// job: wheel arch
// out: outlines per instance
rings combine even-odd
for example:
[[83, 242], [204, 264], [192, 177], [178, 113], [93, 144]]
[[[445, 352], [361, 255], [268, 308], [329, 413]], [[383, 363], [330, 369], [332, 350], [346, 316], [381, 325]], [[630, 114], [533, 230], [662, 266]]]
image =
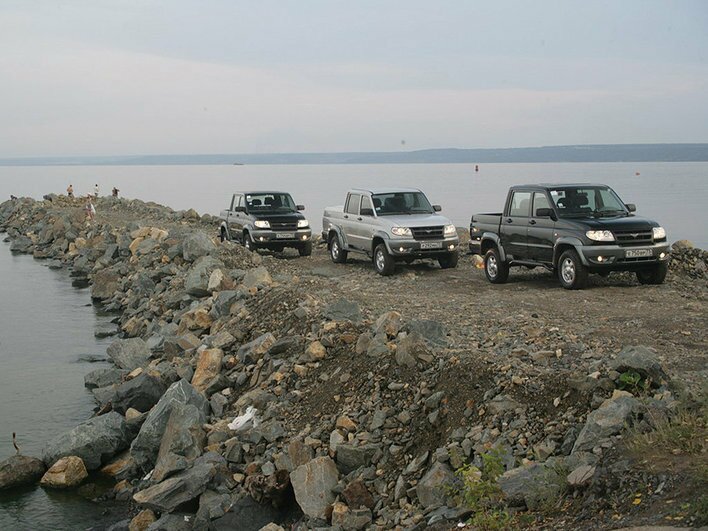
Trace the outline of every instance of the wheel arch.
[[571, 249], [575, 250], [579, 257], [581, 262], [584, 266], [588, 266], [588, 263], [582, 251], [582, 243], [578, 238], [562, 237], [555, 241], [553, 259], [553, 266], [557, 268], [558, 261], [565, 250]]

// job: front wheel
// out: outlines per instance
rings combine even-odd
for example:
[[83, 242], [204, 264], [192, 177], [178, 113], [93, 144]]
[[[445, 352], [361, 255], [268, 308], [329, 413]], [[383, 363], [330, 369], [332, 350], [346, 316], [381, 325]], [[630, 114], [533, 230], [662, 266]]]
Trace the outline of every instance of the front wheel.
[[337, 234], [335, 234], [331, 237], [330, 244], [330, 255], [332, 262], [337, 263], [345, 263], [347, 259], [347, 251], [341, 248], [341, 243]]
[[226, 241], [227, 237], [226, 229], [222, 227], [220, 231], [220, 240], [223, 244], [224, 241]]
[[647, 269], [638, 270], [636, 274], [638, 281], [642, 284], [653, 284], [655, 285], [664, 283], [668, 270], [668, 262], [664, 262]]
[[451, 252], [444, 255], [438, 256], [438, 262], [441, 268], [444, 269], [454, 268], [458, 265], [459, 256], [458, 252], [454, 251], [456, 252]]
[[391, 255], [388, 252], [384, 244], [382, 243], [377, 245], [374, 251], [373, 261], [376, 272], [383, 276], [389, 276], [393, 274], [395, 270], [395, 261]]
[[507, 281], [509, 273], [509, 266], [501, 260], [498, 250], [493, 248], [488, 250], [484, 258], [485, 274], [490, 283], [497, 284], [501, 284]]
[[573, 290], [583, 289], [587, 285], [588, 275], [588, 270], [582, 263], [576, 251], [569, 249], [561, 254], [557, 267], [559, 280], [563, 288]]
[[243, 244], [245, 248], [249, 251], [253, 252], [256, 250], [256, 246], [252, 239], [250, 233], [246, 232], [244, 232], [243, 237]]
[[299, 248], [298, 246], [298, 251], [300, 256], [310, 256], [312, 253], [312, 243], [313, 242], [309, 241], [300, 246]]

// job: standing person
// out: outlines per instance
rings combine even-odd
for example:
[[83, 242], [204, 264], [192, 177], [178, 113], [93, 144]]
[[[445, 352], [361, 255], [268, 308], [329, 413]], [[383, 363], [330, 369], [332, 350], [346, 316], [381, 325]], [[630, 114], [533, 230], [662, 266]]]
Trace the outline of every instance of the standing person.
[[94, 206], [90, 194], [87, 198], [85, 208], [86, 215], [89, 221], [93, 221], [96, 213], [95, 207]]
[[67, 188], [67, 193], [68, 197], [73, 199], [74, 197], [74, 193], [73, 186], [71, 183]]
[[112, 191], [112, 196], [116, 198], [118, 197], [119, 191], [115, 186]]
[[99, 196], [99, 185], [97, 184], [95, 184], [94, 190], [94, 194], [95, 198], [98, 198]]

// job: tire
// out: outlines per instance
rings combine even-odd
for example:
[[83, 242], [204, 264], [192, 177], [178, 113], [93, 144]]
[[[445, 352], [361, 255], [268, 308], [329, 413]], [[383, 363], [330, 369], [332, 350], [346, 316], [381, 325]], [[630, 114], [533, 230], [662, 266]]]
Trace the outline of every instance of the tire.
[[387, 251], [385, 244], [381, 243], [376, 246], [373, 255], [373, 263], [377, 273], [383, 276], [391, 276], [395, 271], [395, 261], [391, 255]]
[[559, 281], [564, 289], [575, 290], [586, 288], [588, 277], [588, 270], [582, 263], [576, 251], [572, 249], [568, 249], [562, 253], [559, 259], [557, 267]]
[[649, 284], [654, 285], [662, 284], [665, 280], [668, 270], [668, 262], [664, 262], [647, 269], [639, 270], [636, 273], [637, 278], [640, 283], [645, 285]]
[[342, 249], [340, 240], [337, 234], [334, 234], [330, 239], [329, 249], [332, 262], [337, 263], [345, 263], [347, 259], [347, 250]]
[[509, 273], [509, 268], [507, 264], [502, 261], [497, 248], [493, 248], [488, 250], [484, 257], [485, 274], [489, 282], [496, 284], [501, 284], [507, 281]]
[[251, 237], [249, 232], [244, 232], [242, 241], [244, 246], [246, 250], [253, 252], [255, 252], [257, 248], [256, 244], [253, 241]]
[[298, 248], [299, 255], [303, 257], [312, 255], [312, 243], [313, 242], [309, 241], [299, 247]]
[[226, 229], [222, 227], [220, 231], [220, 240], [222, 243], [227, 240], [227, 238]]
[[456, 268], [458, 263], [459, 257], [459, 252], [451, 252], [444, 255], [438, 256], [438, 262], [441, 268], [443, 269]]

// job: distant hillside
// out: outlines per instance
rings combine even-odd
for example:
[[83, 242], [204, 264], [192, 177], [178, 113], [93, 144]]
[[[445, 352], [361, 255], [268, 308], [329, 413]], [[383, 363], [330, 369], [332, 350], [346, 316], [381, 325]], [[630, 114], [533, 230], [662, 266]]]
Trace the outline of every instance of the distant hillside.
[[302, 153], [182, 155], [106, 156], [82, 157], [44, 157], [0, 159], [1, 166], [49, 165], [203, 165], [260, 164], [388, 164], [411, 163], [537, 163], [560, 162], [708, 162], [708, 143], [695, 144], [635, 144], [556, 146], [519, 148], [469, 149], [449, 148], [394, 152]]

